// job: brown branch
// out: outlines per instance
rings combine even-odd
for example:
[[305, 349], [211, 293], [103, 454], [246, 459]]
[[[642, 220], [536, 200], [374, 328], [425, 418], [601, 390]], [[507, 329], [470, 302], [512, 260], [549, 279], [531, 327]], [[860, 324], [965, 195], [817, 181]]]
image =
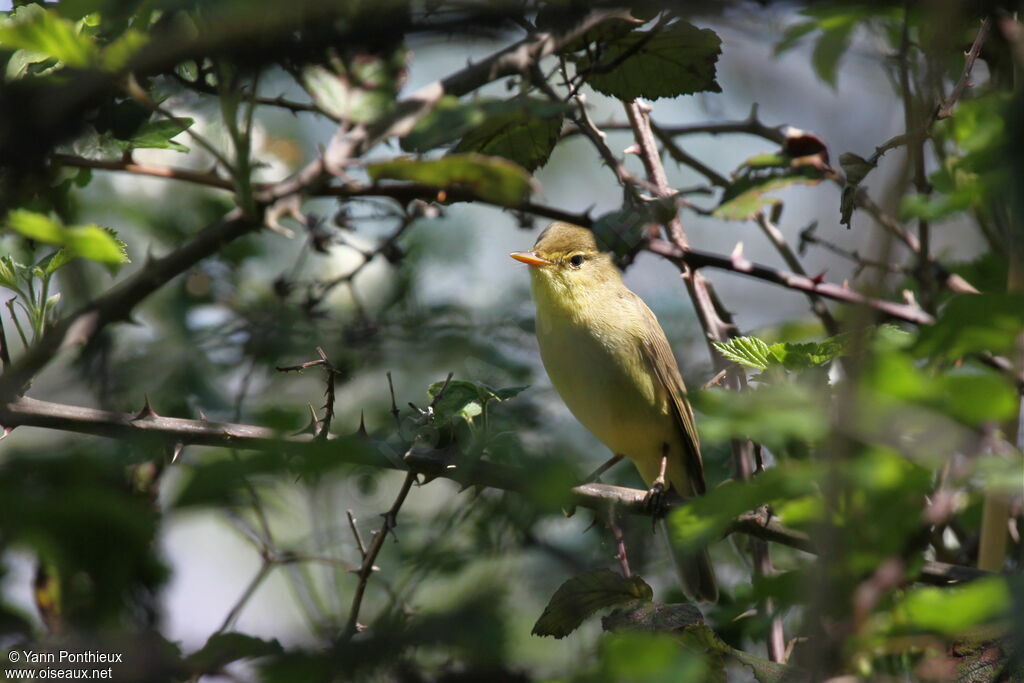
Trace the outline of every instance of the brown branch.
[[[687, 125], [668, 126], [654, 125], [655, 132], [660, 138], [661, 134], [671, 137], [705, 134], [713, 135], [728, 134], [747, 134], [763, 138], [781, 145], [785, 143], [786, 137], [783, 131], [784, 126], [768, 126], [761, 122], [757, 115], [757, 104], [752, 107], [750, 114], [747, 119], [739, 121], [711, 122]], [[628, 122], [616, 121], [601, 123], [599, 127], [604, 130], [615, 131], [633, 131], [632, 124]], [[561, 138], [570, 137], [583, 132], [570, 126], [561, 132]]]
[[744, 260], [738, 260], [707, 252], [692, 249], [684, 250], [662, 239], [650, 239], [647, 245], [648, 250], [663, 256], [682, 267], [692, 268], [713, 267], [777, 284], [790, 289], [810, 293], [849, 304], [867, 306], [891, 318], [922, 325], [932, 324], [934, 320], [931, 315], [918, 306], [898, 303], [868, 297], [847, 287], [776, 269]]
[[956, 103], [961, 97], [965, 89], [970, 86], [970, 77], [977, 58], [980, 54], [982, 48], [988, 37], [990, 30], [990, 20], [986, 17], [982, 22], [974, 41], [969, 49], [965, 54], [965, 63], [961, 76], [950, 94], [936, 112], [935, 118], [941, 120], [951, 116]]
[[[639, 151], [649, 181], [655, 185], [659, 197], [668, 197], [673, 193], [658, 151], [649, 115], [650, 107], [636, 100], [625, 104], [627, 115], [632, 126]], [[688, 291], [705, 329], [708, 341], [725, 341], [737, 332], [735, 326], [725, 324], [724, 315], [710, 282], [688, 264], [678, 262], [688, 286]], [[753, 473], [753, 444], [750, 440], [733, 439], [731, 443], [737, 477], [742, 480], [749, 480]], [[778, 662], [784, 661], [785, 641], [781, 616], [771, 616], [767, 645], [771, 660]], [[672, 243], [664, 243], [684, 253], [689, 253], [688, 240], [677, 211], [664, 227]], [[751, 540], [751, 547], [755, 574], [768, 576], [773, 570], [767, 544], [759, 540]], [[737, 390], [745, 387], [746, 381], [742, 372], [734, 372], [726, 380]], [[759, 600], [759, 610], [767, 616], [773, 612], [771, 599]], [[716, 363], [720, 365], [725, 359], [709, 348]], [[676, 153], [686, 154], [679, 148]]]
[[[535, 477], [527, 471], [482, 460], [451, 468], [441, 465], [430, 451], [411, 451], [402, 462], [390, 459], [374, 449], [358, 446], [366, 442], [356, 437], [330, 436], [325, 444], [309, 434], [287, 436], [260, 426], [166, 417], [154, 415], [139, 420], [136, 415], [61, 404], [24, 397], [0, 406], [0, 424], [6, 426], [28, 426], [128, 440], [142, 436], [162, 440], [168, 444], [177, 443], [244, 450], [309, 455], [328, 447], [338, 462], [438, 476], [451, 480], [463, 486], [479, 486], [515, 492], [527, 491]], [[651, 515], [646, 491], [591, 482], [574, 487], [564, 494], [564, 503], [603, 512], [613, 505], [617, 512], [643, 516]], [[816, 548], [805, 533], [787, 528], [777, 519], [764, 520], [757, 512], [740, 515], [726, 533], [738, 532], [815, 554]], [[989, 574], [970, 568], [930, 562], [922, 573], [922, 579], [945, 582], [967, 580]], [[669, 512], [688, 503], [673, 494], [665, 503]]]
[[[233, 182], [214, 173], [153, 164], [142, 164], [127, 160], [100, 160], [55, 153], [51, 158], [54, 163], [74, 167], [127, 173], [182, 181], [232, 192], [236, 190]], [[307, 196], [349, 198], [372, 197], [391, 198], [403, 203], [418, 199], [426, 201], [439, 201], [443, 192], [446, 202], [471, 201], [483, 201], [471, 191], [454, 188], [444, 190], [431, 186], [412, 183], [405, 184], [369, 185], [351, 184], [321, 187], [309, 192]], [[500, 207], [585, 226], [589, 226], [593, 222], [587, 214], [575, 214], [557, 208], [526, 201], [517, 205]], [[273, 184], [261, 184], [253, 187], [258, 192], [272, 191]]]
[[[763, 211], [758, 211], [755, 220], [769, 240], [775, 247], [786, 263], [797, 275], [808, 277], [802, 264], [790, 247], [781, 231], [775, 226]], [[807, 296], [813, 312], [818, 316], [828, 334], [833, 336], [839, 334], [840, 330], [837, 322], [823, 301], [817, 294], [809, 293]]]
[[92, 159], [65, 154], [54, 154], [50, 158], [53, 163], [73, 167], [112, 171], [118, 171], [161, 178], [180, 180], [213, 188], [234, 191], [235, 187], [233, 182], [220, 176], [213, 172], [204, 172], [161, 165], [136, 163], [130, 160], [121, 159], [117, 160], [106, 160]]
[[527, 201], [511, 206], [495, 204], [479, 197], [473, 192], [467, 189], [453, 188], [442, 189], [437, 187], [413, 183], [370, 185], [349, 184], [321, 187], [310, 193], [310, 196], [325, 197], [382, 197], [394, 199], [400, 202], [408, 202], [419, 199], [424, 201], [437, 202], [443, 197], [445, 202], [473, 201], [491, 204], [499, 208], [525, 212], [555, 220], [569, 222], [586, 227], [592, 224], [592, 219], [586, 214], [577, 214], [556, 208]]
[[374, 536], [369, 548], [365, 552], [362, 564], [357, 573], [359, 579], [353, 598], [347, 623], [341, 635], [341, 640], [346, 641], [350, 639], [361, 630], [361, 626], [358, 622], [359, 613], [369, 578], [375, 568], [374, 564], [388, 535], [392, 533], [397, 524], [397, 515], [405, 501], [410, 490], [417, 477], [416, 472], [409, 472], [406, 477], [392, 506], [384, 515], [384, 522]]
[[[255, 104], [263, 106], [271, 106], [286, 109], [294, 113], [302, 112], [315, 113], [328, 116], [320, 107], [313, 103], [300, 102], [288, 99], [283, 96], [272, 97], [258, 96], [251, 99]], [[194, 81], [185, 78], [176, 71], [171, 71], [169, 75], [184, 87], [199, 93], [220, 97], [220, 91], [204, 82], [202, 76]]]

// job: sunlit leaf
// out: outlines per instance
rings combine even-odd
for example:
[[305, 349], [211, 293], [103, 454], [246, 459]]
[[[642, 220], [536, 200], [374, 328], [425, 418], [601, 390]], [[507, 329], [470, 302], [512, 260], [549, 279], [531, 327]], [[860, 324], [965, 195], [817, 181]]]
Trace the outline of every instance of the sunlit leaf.
[[64, 243], [69, 251], [77, 256], [107, 264], [118, 265], [131, 262], [126, 251], [126, 245], [115, 237], [110, 230], [95, 225], [67, 226], [64, 235]]
[[367, 170], [373, 180], [377, 181], [387, 179], [411, 181], [436, 188], [468, 191], [486, 201], [505, 206], [516, 206], [526, 199], [532, 191], [531, 177], [523, 168], [505, 159], [475, 154], [453, 154], [436, 160], [397, 159], [368, 165]]
[[[447, 383], [443, 382], [435, 382], [428, 387], [428, 395], [432, 400], [435, 412], [439, 418], [460, 417], [469, 422], [475, 417], [483, 413], [485, 406], [492, 401], [499, 402], [513, 398], [527, 387], [511, 387], [499, 389], [493, 389], [485, 384], [460, 380], [452, 380]], [[437, 398], [442, 389], [443, 393]]]
[[801, 163], [797, 160], [783, 155], [768, 154], [754, 157], [744, 162], [723, 194], [720, 204], [713, 212], [714, 217], [730, 220], [746, 220], [751, 218], [758, 212], [778, 202], [777, 198], [764, 196], [770, 192], [783, 189], [796, 184], [814, 185], [820, 183], [824, 177], [824, 172], [818, 163]]
[[335, 61], [330, 69], [320, 65], [307, 65], [302, 72], [302, 84], [322, 110], [335, 119], [363, 123], [376, 120], [394, 107], [395, 97], [403, 69], [406, 55], [405, 50], [397, 50], [387, 56], [360, 55], [345, 62]]
[[173, 138], [189, 128], [194, 124], [194, 119], [181, 117], [181, 118], [153, 120], [143, 123], [128, 142], [129, 148], [144, 148], [171, 149], [181, 152], [188, 152], [189, 148], [182, 144], [174, 141]]
[[0, 22], [0, 47], [6, 48], [23, 49], [47, 55], [73, 67], [86, 67], [93, 63], [98, 55], [98, 48], [90, 38], [77, 30], [74, 24], [53, 11], [36, 4], [28, 4], [17, 8], [9, 18]]
[[726, 358], [734, 362], [756, 369], [765, 370], [772, 361], [770, 357], [771, 350], [765, 342], [754, 337], [735, 337], [726, 342], [712, 342], [716, 349]]
[[9, 211], [7, 218], [7, 227], [27, 238], [49, 244], [62, 244], [64, 240], [64, 227], [58, 222], [43, 214], [21, 209]]

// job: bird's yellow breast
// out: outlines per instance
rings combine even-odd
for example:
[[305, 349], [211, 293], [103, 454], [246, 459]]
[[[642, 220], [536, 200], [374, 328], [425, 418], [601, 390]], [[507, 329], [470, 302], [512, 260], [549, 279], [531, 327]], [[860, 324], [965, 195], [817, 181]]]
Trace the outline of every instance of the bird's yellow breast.
[[643, 303], [620, 283], [600, 291], [576, 288], [558, 289], [557, 284], [535, 277], [532, 284], [537, 310], [537, 336], [544, 365], [553, 384], [573, 415], [608, 448], [633, 460], [648, 484], [656, 476], [665, 444], [673, 451], [681, 453], [682, 445], [666, 391], [652, 373], [643, 351], [645, 329]]

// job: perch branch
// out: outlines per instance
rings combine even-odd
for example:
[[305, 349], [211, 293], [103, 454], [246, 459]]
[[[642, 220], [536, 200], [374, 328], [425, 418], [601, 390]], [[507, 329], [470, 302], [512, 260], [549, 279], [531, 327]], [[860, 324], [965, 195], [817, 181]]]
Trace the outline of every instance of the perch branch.
[[[170, 443], [292, 454], [302, 456], [332, 447], [332, 455], [339, 462], [439, 476], [465, 486], [479, 486], [517, 492], [526, 491], [534, 477], [530, 473], [483, 460], [453, 468], [446, 467], [428, 452], [412, 451], [403, 459], [388, 457], [376, 449], [361, 447], [365, 442], [361, 438], [332, 436], [324, 442], [309, 434], [286, 436], [261, 426], [166, 417], [153, 414], [141, 419], [134, 415], [61, 404], [23, 397], [0, 406], [0, 424], [6, 426], [28, 426], [121, 439], [148, 437]], [[644, 516], [650, 515], [646, 491], [591, 482], [578, 485], [565, 493], [565, 503], [602, 512], [612, 504], [618, 512]], [[738, 516], [727, 532], [738, 532], [812, 553], [817, 550], [805, 533], [787, 528], [776, 519], [763, 521], [755, 512]], [[922, 580], [945, 583], [968, 580], [990, 574], [973, 568], [929, 562], [922, 572]], [[666, 503], [669, 510], [685, 505], [686, 501], [674, 496]]]

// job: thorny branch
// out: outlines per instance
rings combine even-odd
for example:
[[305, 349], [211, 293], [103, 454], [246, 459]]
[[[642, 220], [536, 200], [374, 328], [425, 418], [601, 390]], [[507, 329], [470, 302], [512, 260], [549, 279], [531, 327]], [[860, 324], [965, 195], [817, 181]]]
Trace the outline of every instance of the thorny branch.
[[305, 362], [298, 365], [277, 367], [277, 371], [282, 372], [301, 371], [312, 367], [323, 366], [325, 370], [325, 403], [323, 407], [324, 414], [322, 418], [317, 419], [314, 434], [318, 439], [326, 439], [330, 433], [330, 426], [335, 414], [334, 409], [336, 381], [340, 373], [331, 363], [322, 347], [318, 345], [315, 350], [320, 357], [319, 359]]
[[[324, 442], [309, 434], [286, 436], [262, 426], [165, 417], [152, 413], [141, 419], [134, 414], [104, 411], [23, 397], [0, 406], [0, 423], [6, 427], [29, 426], [95, 435], [124, 440], [145, 437], [161, 440], [168, 444], [176, 443], [303, 456], [328, 448], [338, 463], [355, 464], [448, 479], [464, 487], [478, 486], [516, 492], [527, 490], [533, 481], [531, 472], [481, 460], [451, 468], [447, 462], [439, 462], [433, 452], [413, 449], [403, 458], [387, 456], [378, 449], [367, 447], [362, 436], [331, 436]], [[612, 504], [617, 512], [645, 516], [651, 515], [646, 491], [590, 482], [565, 491], [564, 503], [603, 512]], [[814, 553], [816, 549], [806, 534], [785, 527], [776, 519], [765, 519], [755, 511], [739, 516], [729, 530]], [[971, 568], [931, 563], [921, 573], [922, 580], [949, 582], [967, 580], [988, 574]], [[688, 503], [674, 496], [665, 504], [668, 512]], [[289, 557], [272, 558], [274, 563], [285, 563]]]

